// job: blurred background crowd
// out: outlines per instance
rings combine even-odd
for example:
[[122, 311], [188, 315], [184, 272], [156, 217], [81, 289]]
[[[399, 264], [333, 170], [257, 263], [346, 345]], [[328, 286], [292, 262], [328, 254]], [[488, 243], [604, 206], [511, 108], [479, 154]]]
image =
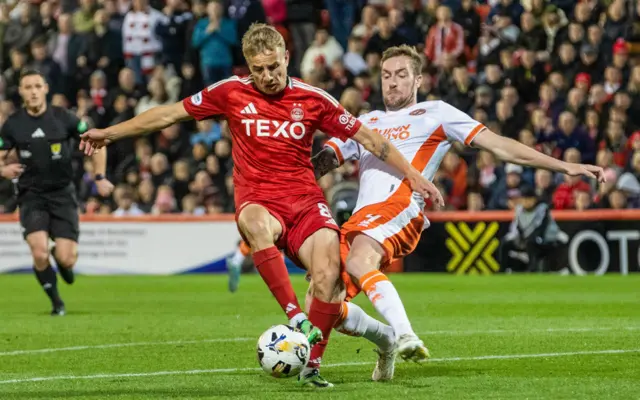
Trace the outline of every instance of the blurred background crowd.
[[[291, 55], [290, 74], [331, 93], [354, 115], [382, 108], [379, 59], [386, 48], [405, 43], [416, 46], [426, 61], [418, 101], [442, 99], [472, 116], [494, 131], [566, 161], [594, 163], [605, 168], [608, 183], [597, 187], [583, 180], [498, 162], [491, 154], [458, 147], [447, 155], [435, 178], [451, 210], [508, 209], [523, 191], [532, 192], [555, 209], [640, 208], [640, 2], [632, 0], [393, 0], [2, 0], [0, 11], [0, 125], [20, 104], [17, 87], [20, 69], [33, 66], [45, 74], [50, 85], [50, 102], [68, 108], [99, 129], [123, 121], [156, 105], [174, 102], [232, 74], [247, 75], [239, 40], [253, 21], [272, 23], [284, 36]], [[102, 198], [96, 193], [91, 166], [78, 151], [75, 163], [77, 195], [84, 213], [127, 215], [182, 213], [199, 215], [234, 212], [230, 134], [224, 120], [182, 123], [140, 139], [119, 142], [109, 147], [108, 177], [117, 186], [112, 198]], [[319, 181], [333, 204], [353, 205], [357, 182], [357, 164], [349, 163]], [[9, 180], [0, 182], [0, 211], [15, 212], [14, 188]], [[326, 138], [319, 132], [313, 149], [318, 152]]]

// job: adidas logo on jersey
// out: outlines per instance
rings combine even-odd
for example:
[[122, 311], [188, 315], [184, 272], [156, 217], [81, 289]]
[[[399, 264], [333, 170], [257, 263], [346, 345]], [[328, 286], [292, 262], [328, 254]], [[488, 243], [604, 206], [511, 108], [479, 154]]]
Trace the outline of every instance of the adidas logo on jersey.
[[34, 138], [44, 138], [45, 136], [45, 135], [41, 128], [39, 128], [35, 131], [34, 131], [31, 137]]
[[256, 114], [258, 113], [253, 103], [250, 103], [239, 113], [244, 114]]

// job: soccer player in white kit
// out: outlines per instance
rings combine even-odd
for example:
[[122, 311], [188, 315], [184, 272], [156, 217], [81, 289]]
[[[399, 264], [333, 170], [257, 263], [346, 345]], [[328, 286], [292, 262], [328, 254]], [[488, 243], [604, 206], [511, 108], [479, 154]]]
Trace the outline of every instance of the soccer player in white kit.
[[[317, 178], [350, 159], [359, 159], [360, 179], [359, 195], [353, 215], [341, 228], [341, 251], [347, 295], [336, 330], [355, 336], [363, 336], [378, 345], [379, 359], [373, 374], [373, 380], [388, 380], [393, 377], [395, 357], [397, 353], [406, 360], [421, 361], [429, 357], [428, 350], [414, 332], [398, 293], [383, 271], [395, 260], [411, 253], [417, 245], [422, 231], [430, 225], [423, 211], [425, 205], [422, 197], [414, 194], [400, 175], [352, 140], [331, 139], [313, 160]], [[360, 117], [361, 121], [390, 140], [398, 149], [428, 180], [432, 180], [444, 156], [455, 141], [489, 151], [505, 162], [552, 170], [574, 176], [585, 176], [603, 182], [603, 170], [595, 166], [569, 163], [547, 156], [511, 139], [497, 135], [461, 111], [442, 101], [427, 101], [417, 104], [417, 90], [420, 85], [422, 64], [420, 57], [414, 48], [404, 45], [386, 49], [381, 60], [383, 98], [387, 111], [374, 111]], [[359, 306], [349, 302], [361, 289], [365, 292], [375, 308], [389, 323], [390, 327], [369, 316]]]

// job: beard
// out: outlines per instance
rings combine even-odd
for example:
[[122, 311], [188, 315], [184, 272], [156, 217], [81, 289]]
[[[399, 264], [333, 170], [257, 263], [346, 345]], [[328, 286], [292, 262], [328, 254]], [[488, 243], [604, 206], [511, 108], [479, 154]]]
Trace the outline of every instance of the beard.
[[392, 111], [396, 111], [406, 107], [407, 106], [412, 103], [415, 97], [416, 89], [416, 84], [414, 83], [411, 88], [410, 94], [405, 97], [398, 96], [398, 97], [392, 100], [386, 96], [383, 96], [383, 101], [387, 110]]

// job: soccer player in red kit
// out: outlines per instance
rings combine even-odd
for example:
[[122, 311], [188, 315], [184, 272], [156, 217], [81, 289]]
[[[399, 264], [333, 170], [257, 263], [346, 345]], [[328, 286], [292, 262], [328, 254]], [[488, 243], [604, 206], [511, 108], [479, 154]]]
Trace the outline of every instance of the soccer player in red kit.
[[[156, 107], [130, 120], [102, 130], [91, 130], [82, 136], [81, 148], [88, 154], [118, 139], [157, 131], [181, 121], [193, 118], [200, 120], [220, 115], [227, 118], [233, 141], [234, 180], [237, 225], [242, 236], [250, 245], [257, 270], [288, 317], [291, 324], [305, 333], [313, 345], [310, 361], [299, 378], [301, 385], [317, 387], [332, 387], [318, 372], [329, 335], [339, 315], [344, 292], [340, 276], [338, 229], [321, 190], [317, 185], [310, 159], [313, 133], [317, 130], [344, 140], [351, 138], [404, 175], [407, 182], [416, 193], [442, 204], [442, 197], [434, 185], [429, 182], [382, 136], [365, 127], [326, 92], [286, 76], [289, 57], [283, 38], [272, 26], [255, 23], [242, 38], [242, 50], [251, 72], [247, 78], [231, 77], [175, 104]], [[308, 319], [300, 307], [278, 248], [282, 248], [291, 259], [313, 276], [314, 284]]]

